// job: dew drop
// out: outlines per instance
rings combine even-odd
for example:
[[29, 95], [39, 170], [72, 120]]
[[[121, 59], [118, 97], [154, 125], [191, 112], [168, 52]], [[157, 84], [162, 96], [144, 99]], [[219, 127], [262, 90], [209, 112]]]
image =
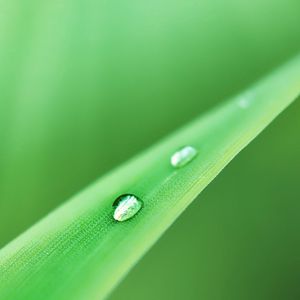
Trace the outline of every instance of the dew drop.
[[249, 107], [250, 105], [250, 101], [248, 100], [249, 99], [243, 98], [239, 100], [238, 104], [240, 107], [241, 108], [245, 109]]
[[113, 217], [115, 220], [120, 222], [125, 221], [131, 218], [138, 213], [138, 211], [142, 208], [143, 204], [143, 202], [137, 197], [131, 194], [125, 194], [120, 196], [114, 201], [113, 206], [115, 209], [113, 215]]
[[194, 147], [190, 146], [184, 146], [174, 153], [171, 157], [171, 165], [176, 168], [179, 168], [184, 166], [194, 159], [197, 154], [197, 150]]
[[252, 103], [254, 99], [254, 97], [253, 93], [252, 93], [248, 91], [249, 92], [246, 92], [241, 96], [238, 98], [238, 102], [237, 102], [239, 107], [243, 109], [245, 109], [249, 108]]

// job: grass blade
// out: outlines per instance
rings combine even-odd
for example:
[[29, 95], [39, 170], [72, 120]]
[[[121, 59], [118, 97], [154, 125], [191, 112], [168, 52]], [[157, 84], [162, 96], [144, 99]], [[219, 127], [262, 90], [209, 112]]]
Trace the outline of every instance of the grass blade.
[[[244, 93], [234, 98], [201, 117], [122, 166], [108, 174], [49, 215], [0, 251], [0, 299], [95, 299], [104, 298], [136, 262], [141, 257], [192, 201], [230, 161], [242, 149], [260, 132], [287, 106], [300, 94], [300, 58], [297, 57]], [[141, 198], [144, 202], [144, 207], [138, 215], [123, 223], [118, 223], [112, 219], [112, 204], [115, 198], [124, 193], [131, 193]], [[169, 162], [171, 154], [183, 145], [191, 145], [198, 149], [198, 154], [194, 160], [183, 168], [173, 169]]]

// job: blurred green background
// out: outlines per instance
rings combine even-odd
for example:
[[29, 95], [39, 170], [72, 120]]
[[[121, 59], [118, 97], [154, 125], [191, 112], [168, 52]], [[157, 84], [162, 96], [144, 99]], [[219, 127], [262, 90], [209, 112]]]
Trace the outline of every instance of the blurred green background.
[[[0, 246], [4, 245], [69, 197], [103, 174], [216, 104], [244, 89], [282, 63], [300, 52], [300, 2], [296, 0], [227, 0], [150, 0], [107, 1], [99, 0], [30, 0], [26, 1], [0, 0], [0, 221]], [[145, 257], [111, 296], [111, 300], [136, 299], [200, 299], [211, 300], [270, 299], [281, 300], [300, 299], [300, 196], [299, 179], [300, 175], [299, 102], [296, 102], [244, 151], [232, 163], [199, 197]]]

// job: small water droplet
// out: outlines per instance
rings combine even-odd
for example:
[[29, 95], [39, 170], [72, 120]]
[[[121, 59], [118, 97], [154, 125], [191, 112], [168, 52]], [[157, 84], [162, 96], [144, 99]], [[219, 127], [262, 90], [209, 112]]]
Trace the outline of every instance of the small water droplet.
[[245, 99], [240, 99], [238, 103], [241, 108], [245, 109], [249, 107], [250, 105], [250, 103], [248, 99], [244, 98]]
[[247, 109], [252, 103], [254, 98], [253, 99], [253, 94], [250, 92], [245, 92], [238, 100], [238, 106], [243, 109]]
[[137, 197], [131, 194], [125, 194], [120, 196], [114, 201], [113, 206], [115, 209], [113, 215], [113, 217], [115, 220], [120, 222], [125, 221], [131, 218], [138, 213], [138, 211], [142, 208], [143, 204], [143, 202]]
[[179, 168], [186, 165], [187, 164], [192, 160], [194, 159], [198, 152], [197, 151], [194, 147], [190, 146], [184, 146], [174, 153], [171, 157], [171, 165], [174, 167]]

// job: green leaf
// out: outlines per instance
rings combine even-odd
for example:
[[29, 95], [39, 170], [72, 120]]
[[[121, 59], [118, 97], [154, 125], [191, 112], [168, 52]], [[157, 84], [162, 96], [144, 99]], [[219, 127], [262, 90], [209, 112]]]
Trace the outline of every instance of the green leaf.
[[[121, 279], [195, 198], [231, 160], [241, 150], [256, 136], [286, 107], [298, 96], [300, 89], [300, 57], [298, 57], [245, 92], [202, 116], [130, 161], [105, 176], [49, 215], [0, 251], [0, 299], [97, 299], [106, 297]], [[126, 193], [134, 194], [143, 200], [144, 206], [136, 216], [124, 222], [118, 222], [113, 219], [113, 202], [119, 196]], [[186, 165], [178, 169], [171, 167], [170, 158], [176, 150], [185, 145], [190, 145], [198, 149], [198, 155]]]

